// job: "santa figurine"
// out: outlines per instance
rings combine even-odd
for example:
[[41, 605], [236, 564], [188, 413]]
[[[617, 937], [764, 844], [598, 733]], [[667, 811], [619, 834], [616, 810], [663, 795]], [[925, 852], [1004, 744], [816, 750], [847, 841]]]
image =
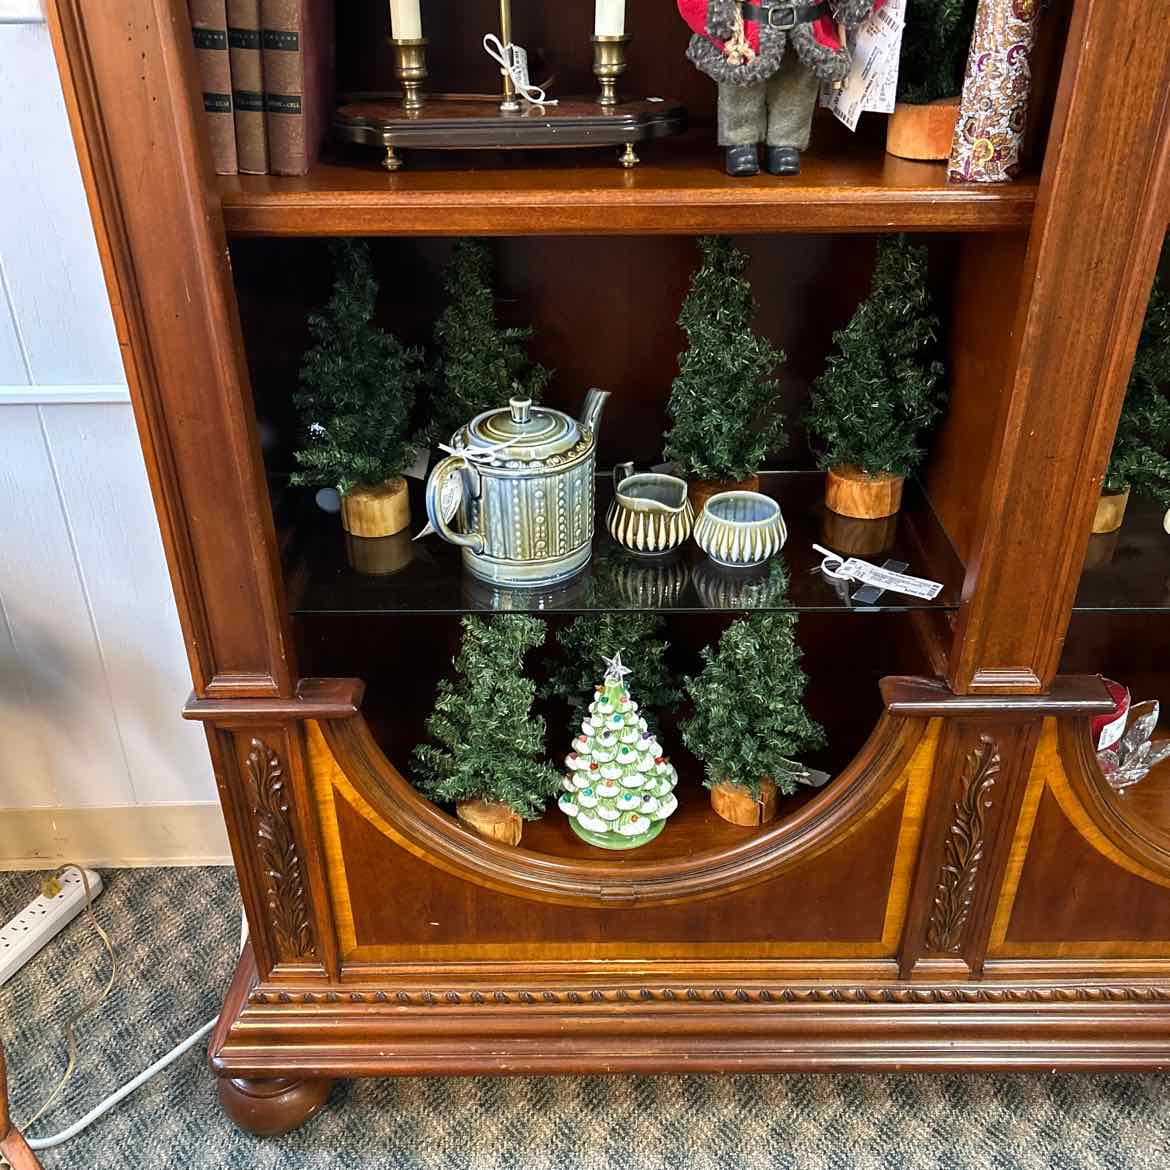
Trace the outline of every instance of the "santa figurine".
[[759, 173], [758, 143], [766, 144], [764, 166], [773, 175], [795, 175], [800, 173], [800, 152], [807, 148], [821, 82], [840, 83], [849, 72], [851, 62], [845, 32], [861, 23], [884, 0], [813, 0], [809, 3], [749, 3], [738, 0], [677, 0], [680, 13], [694, 32], [687, 54], [692, 63], [718, 83], [718, 142], [726, 148], [726, 171], [734, 177]]

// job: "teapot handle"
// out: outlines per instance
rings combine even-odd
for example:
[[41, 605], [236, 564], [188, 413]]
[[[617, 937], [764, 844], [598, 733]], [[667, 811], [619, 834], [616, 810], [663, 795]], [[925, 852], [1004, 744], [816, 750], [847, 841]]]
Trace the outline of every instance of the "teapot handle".
[[435, 531], [445, 540], [455, 545], [468, 548], [478, 555], [483, 553], [485, 545], [483, 536], [478, 533], [463, 534], [450, 528], [443, 514], [441, 503], [443, 485], [451, 474], [459, 474], [466, 469], [475, 479], [478, 490], [479, 473], [477, 468], [462, 455], [452, 455], [441, 460], [433, 469], [427, 483], [425, 499], [428, 518]]
[[631, 461], [615, 465], [613, 472], [613, 483], [615, 491], [619, 489], [621, 482], [633, 474], [635, 464]]

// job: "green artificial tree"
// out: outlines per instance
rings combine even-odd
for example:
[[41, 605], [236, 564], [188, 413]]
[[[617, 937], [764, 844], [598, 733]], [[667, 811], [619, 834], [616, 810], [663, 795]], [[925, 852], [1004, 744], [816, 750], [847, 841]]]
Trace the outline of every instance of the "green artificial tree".
[[679, 372], [673, 383], [668, 408], [672, 424], [665, 441], [665, 455], [693, 478], [710, 481], [737, 481], [757, 472], [769, 453], [785, 445], [784, 420], [776, 405], [778, 384], [773, 375], [786, 356], [751, 327], [758, 308], [745, 273], [750, 258], [724, 237], [700, 237], [701, 265], [695, 272], [678, 321], [688, 338], [688, 348], [679, 356]]
[[898, 76], [897, 101], [912, 104], [925, 104], [939, 99], [955, 97], [962, 91], [978, 0], [907, 0]]
[[1156, 500], [1164, 507], [1170, 507], [1170, 347], [1170, 294], [1159, 282], [1154, 288], [1147, 310], [1103, 487], [1105, 494], [1121, 494], [1128, 488]]
[[435, 800], [446, 803], [481, 801], [503, 804], [524, 819], [539, 818], [551, 796], [560, 789], [561, 775], [545, 760], [545, 719], [531, 712], [536, 685], [524, 675], [524, 654], [544, 643], [547, 629], [540, 619], [520, 614], [488, 618], [464, 617], [462, 643], [455, 661], [458, 678], [442, 680], [426, 730], [435, 743], [417, 745], [413, 754], [417, 786]]
[[703, 667], [699, 674], [687, 680], [686, 687], [694, 703], [694, 715], [680, 726], [685, 745], [704, 766], [704, 785], [710, 789], [725, 784], [744, 786], [758, 800], [761, 780], [771, 780], [784, 795], [793, 793], [803, 770], [793, 757], [824, 745], [824, 730], [806, 714], [802, 702], [807, 679], [800, 665], [801, 654], [795, 639], [796, 615], [790, 611], [772, 611], [739, 619], [725, 630], [715, 650], [708, 646], [702, 651]]
[[437, 359], [434, 372], [435, 392], [430, 404], [431, 422], [429, 429], [434, 438], [445, 441], [479, 413], [505, 405], [513, 397], [539, 400], [552, 375], [548, 369], [530, 361], [523, 343], [535, 332], [529, 327], [501, 327], [496, 320], [492, 257], [483, 242], [467, 239], [456, 244], [445, 273], [444, 283], [449, 302], [435, 325]]
[[634, 672], [623, 665], [620, 651], [605, 658], [606, 671], [603, 681], [597, 685], [582, 724], [565, 761], [566, 773], [558, 803], [576, 834], [589, 843], [607, 849], [630, 849], [654, 840], [678, 805], [674, 790], [679, 776], [647, 724], [623, 677]]
[[904, 235], [880, 240], [870, 294], [858, 307], [847, 327], [833, 334], [835, 352], [827, 359], [825, 372], [813, 383], [806, 422], [809, 432], [824, 446], [818, 462], [823, 469], [851, 465], [870, 475], [906, 476], [918, 466], [924, 456], [921, 438], [941, 412], [945, 397], [942, 363], [931, 356], [936, 352], [939, 326], [926, 281], [927, 248], [910, 243]]
[[636, 671], [641, 712], [652, 732], [657, 732], [658, 724], [654, 710], [674, 707], [684, 695], [678, 680], [665, 661], [669, 644], [664, 640], [665, 620], [660, 614], [626, 612], [581, 615], [560, 629], [556, 636], [563, 653], [551, 670], [550, 677], [541, 689], [542, 697], [561, 698], [571, 706], [570, 728], [575, 731], [586, 718], [594, 694], [599, 656], [609, 658], [620, 652]]
[[404, 346], [397, 338], [372, 323], [379, 286], [373, 274], [368, 243], [347, 238], [331, 245], [335, 270], [333, 294], [322, 313], [309, 317], [310, 331], [315, 344], [305, 353], [294, 401], [305, 426], [305, 445], [294, 453], [300, 468], [291, 478], [293, 484], [334, 486], [343, 494], [360, 485], [375, 485], [399, 476], [416, 458], [420, 438], [411, 432], [410, 419], [417, 390], [425, 379], [421, 350]]

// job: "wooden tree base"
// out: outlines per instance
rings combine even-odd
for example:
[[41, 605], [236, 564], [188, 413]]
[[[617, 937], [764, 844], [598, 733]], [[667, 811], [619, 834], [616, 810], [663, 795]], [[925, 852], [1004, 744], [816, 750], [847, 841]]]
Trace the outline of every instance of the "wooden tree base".
[[403, 530], [391, 536], [376, 538], [363, 537], [346, 534], [346, 554], [349, 565], [357, 572], [372, 576], [388, 576], [399, 572], [413, 562], [415, 547], [410, 532]]
[[523, 819], [505, 804], [480, 800], [458, 802], [456, 809], [457, 817], [471, 826], [484, 837], [510, 845], [517, 845], [522, 837]]
[[959, 97], [951, 97], [920, 106], [898, 102], [888, 122], [886, 152], [902, 158], [925, 161], [949, 159], [959, 110]]
[[841, 515], [828, 508], [822, 515], [821, 542], [836, 552], [855, 557], [872, 557], [886, 551], [893, 544], [897, 529], [897, 516], [892, 515], [875, 519], [863, 519]]
[[376, 485], [361, 485], [345, 493], [341, 499], [341, 514], [343, 529], [355, 537], [380, 538], [393, 535], [408, 527], [411, 519], [409, 498], [406, 481], [403, 477], [394, 477]]
[[877, 519], [895, 514], [900, 509], [904, 478], [883, 473], [871, 476], [852, 465], [842, 465], [828, 470], [826, 480], [826, 507], [839, 515], [861, 519]]
[[1124, 492], [1116, 494], [1104, 494], [1098, 499], [1092, 527], [1092, 534], [1103, 534], [1117, 531], [1122, 525], [1131, 489], [1126, 488]]
[[710, 799], [713, 810], [724, 820], [737, 825], [750, 827], [768, 823], [775, 818], [777, 803], [777, 789], [774, 782], [762, 778], [759, 783], [759, 797], [755, 797], [748, 786], [724, 782], [710, 789]]
[[240, 1128], [258, 1136], [277, 1136], [291, 1132], [315, 1116], [325, 1106], [334, 1082], [326, 1079], [313, 1080], [221, 1078], [218, 1087], [219, 1101], [227, 1116]]
[[757, 492], [761, 489], [758, 475], [751, 475], [739, 481], [720, 481], [694, 480], [688, 481], [688, 495], [697, 520], [707, 500], [718, 493], [733, 491], [750, 491]]

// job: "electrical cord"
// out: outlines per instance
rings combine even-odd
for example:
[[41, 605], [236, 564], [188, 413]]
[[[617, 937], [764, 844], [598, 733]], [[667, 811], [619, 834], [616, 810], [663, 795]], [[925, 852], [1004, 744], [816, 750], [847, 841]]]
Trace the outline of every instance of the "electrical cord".
[[98, 921], [93, 908], [93, 895], [87, 873], [83, 866], [69, 863], [58, 868], [54, 875], [44, 883], [43, 890], [46, 897], [55, 897], [60, 891], [59, 876], [70, 868], [76, 868], [82, 880], [86, 901], [85, 910], [110, 959], [110, 974], [105, 986], [97, 996], [86, 1002], [71, 1016], [66, 1025], [66, 1033], [68, 1057], [66, 1067], [53, 1090], [37, 1111], [24, 1125], [25, 1130], [35, 1123], [56, 1102], [75, 1070], [77, 1059], [76, 1026], [84, 1016], [102, 1004], [111, 992], [117, 976], [117, 963], [112, 941]]
[[[75, 1123], [57, 1134], [36, 1138], [25, 1135], [26, 1143], [33, 1152], [54, 1148], [70, 1140], [111, 1110], [140, 1087], [184, 1055], [214, 1028], [218, 1018], [212, 1018], [162, 1057], [97, 1105]], [[87, 901], [86, 909], [110, 957], [111, 975], [103, 991], [93, 1002], [84, 1005], [71, 1019], [67, 1027], [69, 1058], [65, 1072], [49, 1097], [25, 1127], [39, 1119], [60, 1095], [76, 1066], [77, 1049], [74, 1028], [81, 1017], [104, 1001], [113, 986], [116, 972], [116, 964], [112, 941], [97, 921], [92, 906], [92, 896], [84, 868], [76, 866], [82, 875]], [[246, 917], [242, 911], [239, 949], [241, 954], [248, 938], [248, 926]]]

